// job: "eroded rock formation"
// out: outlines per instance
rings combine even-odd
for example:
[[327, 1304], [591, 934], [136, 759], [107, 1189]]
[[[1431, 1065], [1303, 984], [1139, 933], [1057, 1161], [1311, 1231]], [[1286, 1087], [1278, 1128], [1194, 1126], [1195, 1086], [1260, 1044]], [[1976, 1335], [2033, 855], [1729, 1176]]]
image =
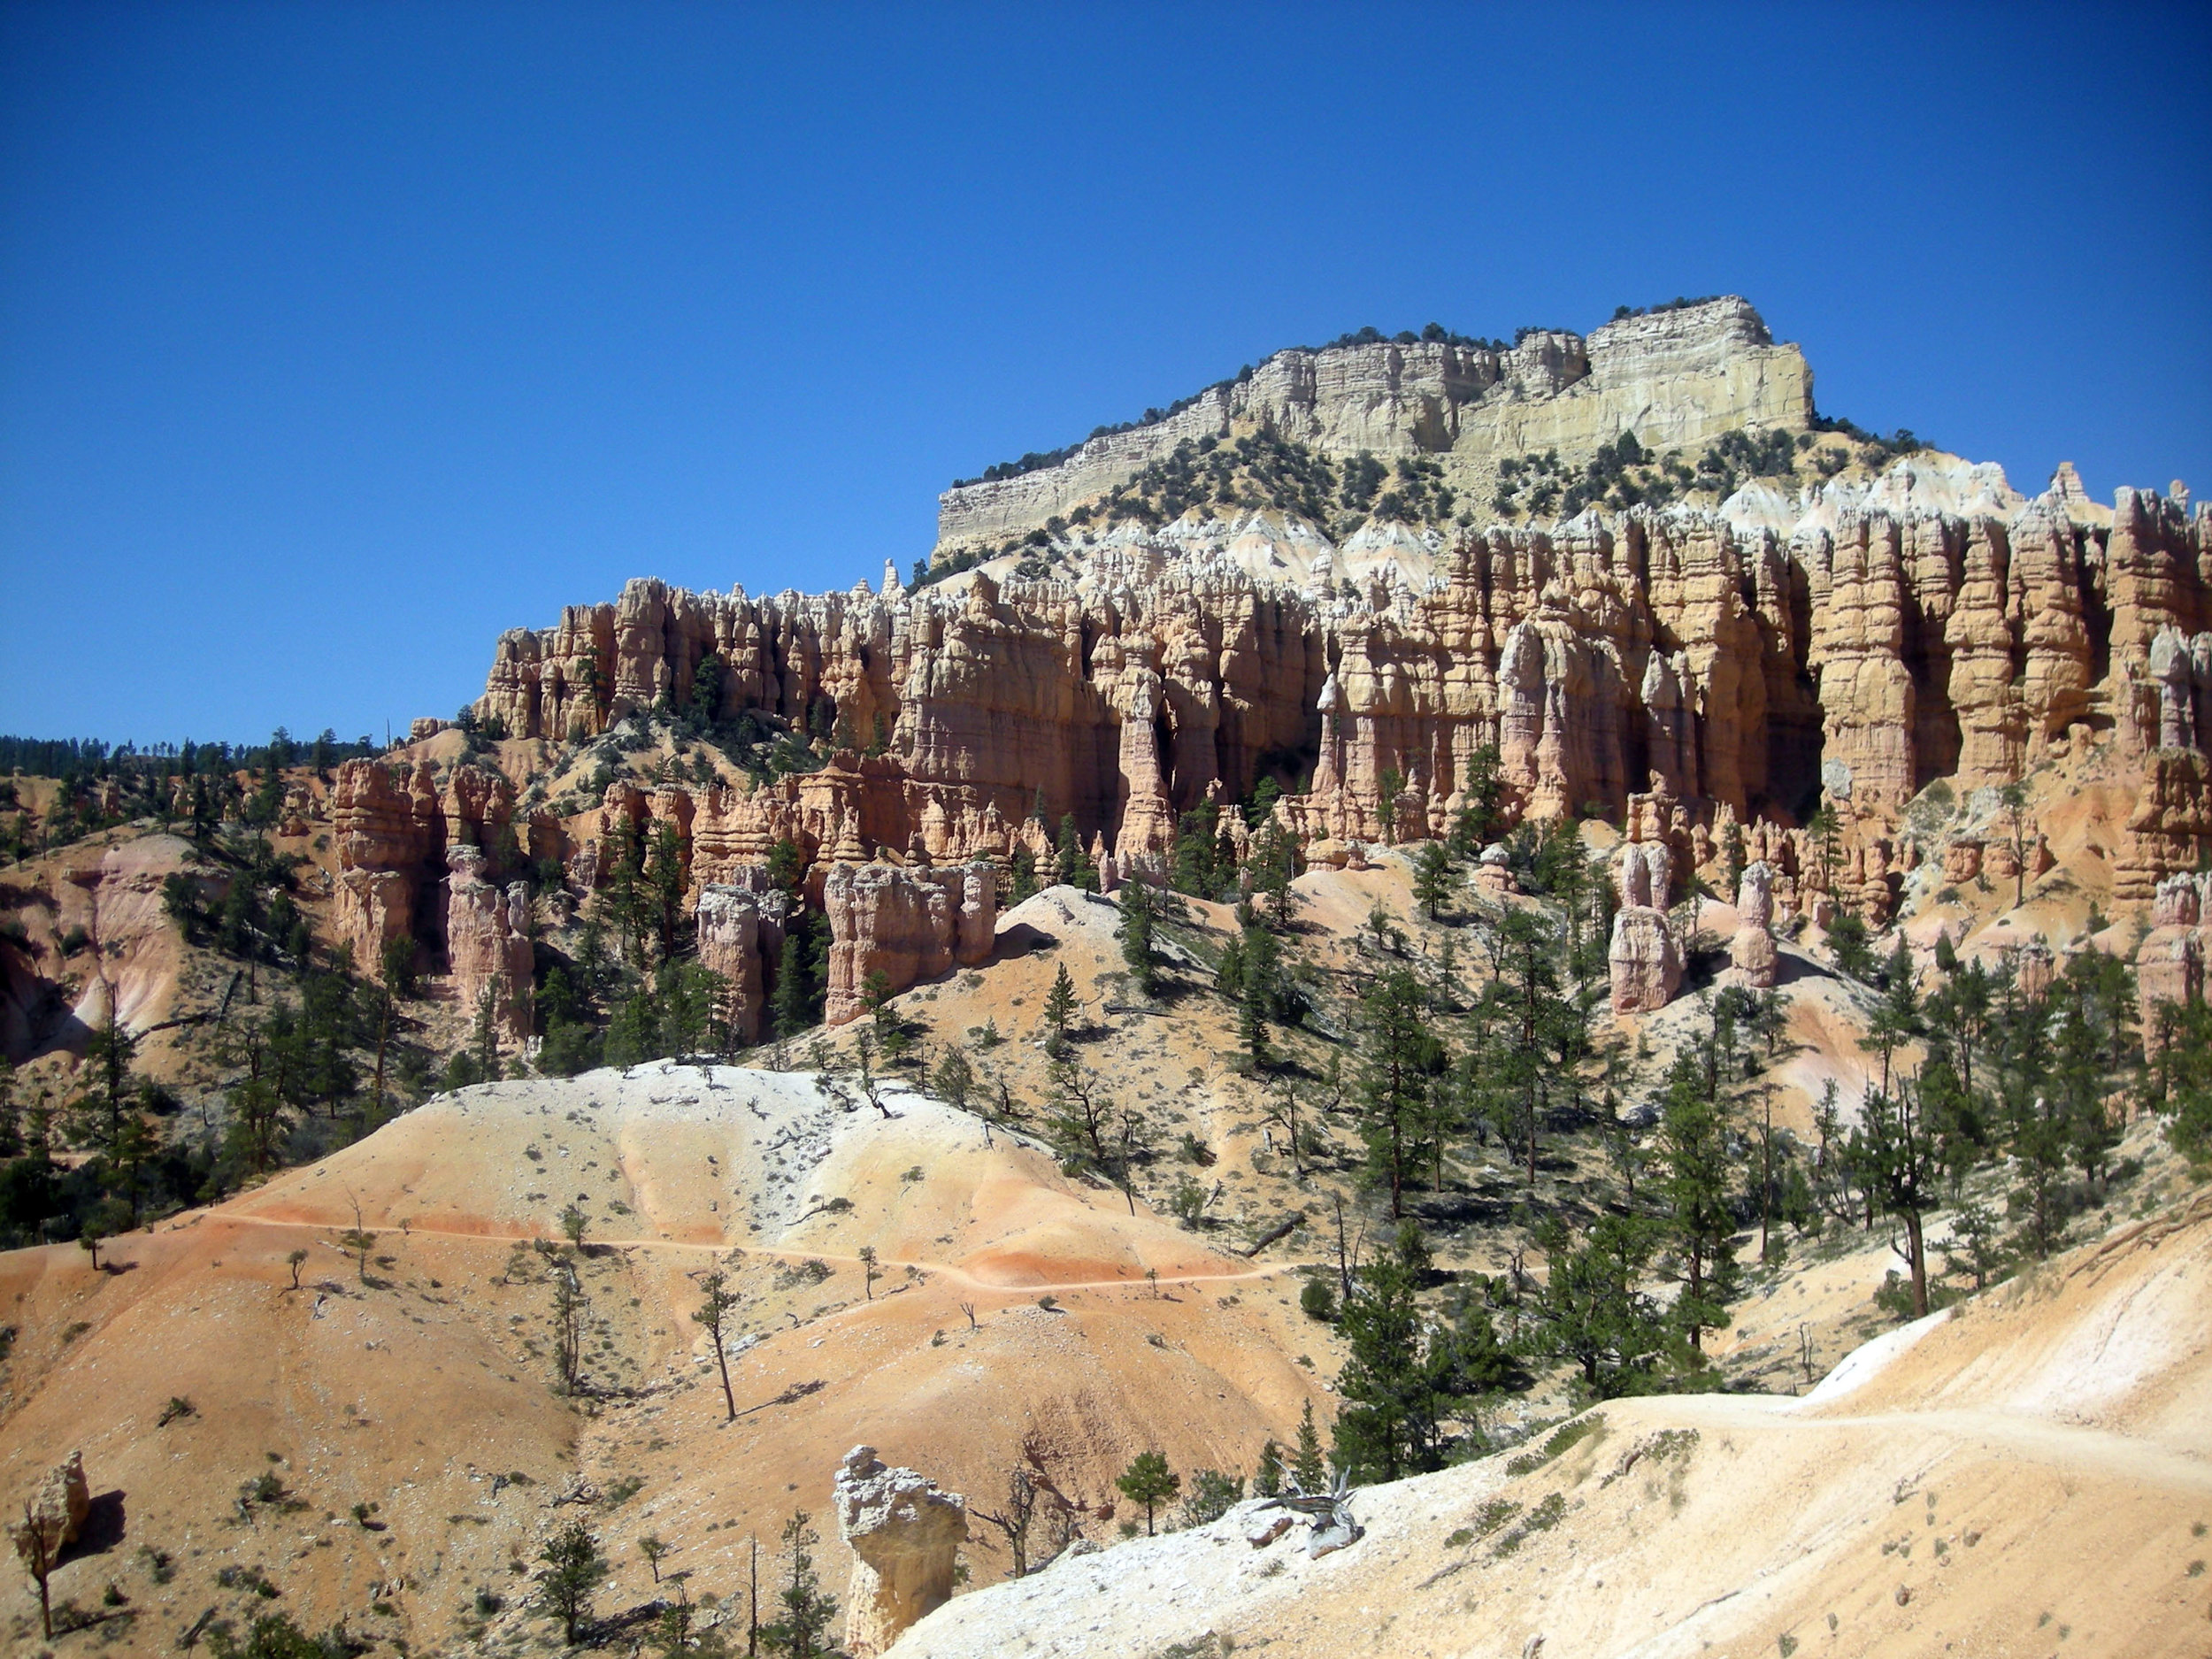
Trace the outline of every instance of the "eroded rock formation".
[[997, 873], [988, 864], [980, 863], [948, 869], [902, 869], [885, 864], [835, 865], [824, 885], [823, 902], [832, 931], [825, 1013], [827, 1024], [843, 1024], [862, 1011], [871, 976], [879, 972], [893, 993], [948, 972], [955, 965], [972, 965], [986, 959], [991, 952], [996, 917]]
[[1652, 907], [1630, 905], [1616, 912], [1609, 953], [1611, 1007], [1616, 1013], [1652, 1011], [1665, 1006], [1679, 988], [1682, 972], [1680, 954], [1664, 911]]
[[1755, 861], [1747, 865], [1740, 880], [1736, 905], [1739, 914], [1739, 928], [1731, 944], [1731, 963], [1747, 987], [1763, 989], [1775, 985], [1778, 970], [1778, 949], [1772, 932], [1774, 871], [1764, 862]]
[[2135, 961], [2140, 1029], [2147, 1048], [2159, 1047], [2159, 1011], [2162, 1005], [2181, 1005], [2203, 995], [2207, 939], [2203, 923], [2207, 897], [2212, 897], [2212, 877], [2182, 873], [2164, 879], [2156, 887], [2150, 914], [2151, 928], [2139, 947]]
[[[1048, 872], [1065, 818], [1109, 882], [1169, 856], [1184, 814], [1277, 784], [1276, 825], [1324, 863], [1442, 833], [1493, 768], [1505, 821], [1594, 814], [1631, 826], [1630, 910], [1663, 911], [1681, 878], [1712, 866], [1724, 833], [1764, 868], [1771, 913], [1890, 918], [1926, 845], [1900, 828], [1904, 806], [1939, 778], [1962, 795], [2095, 746], [2116, 745], [2142, 783], [2114, 857], [2117, 896], [2139, 901], [2212, 849], [2212, 512], [2134, 489], [2100, 508], [2068, 467], [2027, 500], [1996, 469], [1928, 453], [1793, 491], [1755, 481], [1714, 508], [1589, 509], [1554, 525], [1404, 524], [1380, 509], [1339, 543], [1289, 511], [1219, 502], [1153, 527], [1061, 517], [1177, 445], [1270, 432], [1332, 452], [1440, 457], [1463, 485], [1502, 453], [1591, 451], [1631, 428], [1650, 451], [1740, 429], [1814, 434], [1804, 363], [1734, 298], [1494, 349], [1440, 339], [1284, 353], [1153, 425], [1094, 439], [1056, 465], [949, 494], [940, 528], [946, 549], [1035, 530], [1024, 552], [926, 586], [750, 597], [632, 581], [618, 598], [503, 637], [477, 714], [520, 739], [589, 737], [661, 703], [772, 736], [815, 737], [816, 759], [741, 787], [615, 784], [591, 824], [528, 823], [529, 857], [564, 856], [578, 887], [603, 881], [616, 828], [676, 834], [710, 951], [749, 1032], [774, 966], [736, 899], [703, 900], [791, 842], [809, 899], [833, 909], [833, 1018], [849, 1018], [871, 971], [902, 985], [963, 958], [947, 867], [1028, 856]], [[397, 773], [351, 762], [334, 792], [342, 925], [361, 959], [429, 917], [449, 845], [511, 845], [515, 803], [468, 768]], [[1632, 915], [1616, 930], [1617, 997], [1648, 1006], [1678, 972], [1658, 922]], [[1942, 849], [1947, 881], [2010, 876], [2010, 848], [1962, 840]], [[1743, 932], [1738, 971], [1755, 984], [1773, 972], [1770, 931]], [[1816, 846], [1804, 826], [1824, 802], [1839, 821]]]
[[886, 1651], [902, 1632], [951, 1597], [957, 1550], [969, 1535], [964, 1499], [908, 1468], [886, 1466], [870, 1446], [859, 1445], [845, 1456], [836, 1477], [833, 1494], [841, 1536], [856, 1557], [846, 1596], [845, 1649], [856, 1659], [872, 1659]]
[[534, 949], [529, 929], [530, 891], [526, 883], [517, 881], [503, 888], [486, 879], [487, 859], [480, 848], [465, 844], [449, 848], [445, 935], [454, 993], [462, 1008], [473, 1011], [483, 1007], [488, 997], [495, 1025], [503, 1040], [520, 1043], [533, 1029]]

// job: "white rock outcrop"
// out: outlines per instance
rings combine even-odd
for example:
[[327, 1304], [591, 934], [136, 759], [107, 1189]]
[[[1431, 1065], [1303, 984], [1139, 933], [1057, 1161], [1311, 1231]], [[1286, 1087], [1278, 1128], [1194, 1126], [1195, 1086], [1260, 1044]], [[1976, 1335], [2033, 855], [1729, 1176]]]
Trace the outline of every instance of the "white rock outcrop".
[[969, 1535], [964, 1499], [909, 1468], [885, 1466], [871, 1446], [859, 1445], [846, 1455], [834, 1481], [833, 1498], [841, 1535], [856, 1557], [846, 1597], [846, 1648], [854, 1659], [871, 1659], [887, 1650], [903, 1631], [951, 1597], [957, 1550]]

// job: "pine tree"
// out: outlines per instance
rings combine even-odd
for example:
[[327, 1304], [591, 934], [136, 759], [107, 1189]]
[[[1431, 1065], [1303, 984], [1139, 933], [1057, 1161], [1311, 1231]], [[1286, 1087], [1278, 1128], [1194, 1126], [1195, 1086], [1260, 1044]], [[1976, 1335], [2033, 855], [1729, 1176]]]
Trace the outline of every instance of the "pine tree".
[[608, 1573], [609, 1565], [589, 1529], [580, 1520], [571, 1523], [549, 1540], [540, 1555], [543, 1565], [537, 1575], [539, 1609], [562, 1621], [565, 1641], [573, 1647], [583, 1622], [588, 1619], [595, 1593]]
[[1053, 1040], [1064, 1040], [1077, 1014], [1078, 1004], [1074, 986], [1065, 963], [1058, 964], [1055, 979], [1045, 1002], [1044, 1019]]
[[1278, 1496], [1281, 1493], [1285, 1471], [1282, 1450], [1271, 1437], [1263, 1443], [1253, 1479], [1253, 1493], [1256, 1497], [1269, 1498]]
[[1414, 859], [1412, 893], [1417, 909], [1428, 920], [1436, 921], [1453, 888], [1454, 870], [1450, 853], [1444, 841], [1425, 842]]
[[1500, 752], [1494, 745], [1486, 745], [1476, 750], [1468, 759], [1462, 779], [1463, 804], [1452, 826], [1450, 851], [1455, 856], [1465, 860], [1478, 856], [1503, 826], [1501, 805], [1503, 796]]
[[759, 1629], [760, 1640], [771, 1652], [790, 1655], [790, 1659], [814, 1659], [831, 1651], [825, 1637], [836, 1615], [838, 1603], [821, 1590], [812, 1550], [820, 1537], [810, 1526], [810, 1515], [803, 1509], [795, 1511], [780, 1532], [787, 1560], [787, 1580], [778, 1597], [784, 1609], [780, 1618]]
[[1573, 1065], [1581, 1054], [1586, 1032], [1578, 1009], [1560, 993], [1557, 938], [1538, 913], [1512, 909], [1501, 918], [1493, 932], [1495, 975], [1487, 989], [1486, 1017], [1499, 1035], [1498, 1051], [1485, 1085], [1502, 1138], [1522, 1148], [1527, 1183], [1532, 1189], [1538, 1175], [1540, 1130], [1555, 1094], [1573, 1087]]
[[1125, 883], [1119, 894], [1121, 952], [1139, 993], [1148, 997], [1156, 990], [1160, 976], [1160, 964], [1155, 943], [1156, 916], [1155, 895], [1148, 881], [1135, 876]]
[[1098, 886], [1096, 869], [1086, 852], [1072, 814], [1064, 817], [1059, 830], [1056, 846], [1061, 883], [1094, 893]]
[[1651, 1258], [1651, 1226], [1640, 1217], [1608, 1214], [1599, 1217], [1586, 1234], [1576, 1233], [1556, 1217], [1539, 1228], [1537, 1240], [1547, 1258], [1546, 1278], [1526, 1298], [1527, 1320], [1517, 1341], [1520, 1351], [1540, 1360], [1578, 1364], [1584, 1389], [1602, 1399], [1634, 1392], [1652, 1370], [1667, 1340], [1664, 1317], [1638, 1286]]
[[1180, 1477], [1170, 1469], [1163, 1453], [1149, 1449], [1134, 1457], [1123, 1474], [1116, 1478], [1115, 1485], [1126, 1499], [1145, 1508], [1147, 1536], [1154, 1534], [1156, 1511], [1158, 1506], [1172, 1500], [1181, 1489]]
[[1447, 1402], [1440, 1387], [1448, 1356], [1437, 1354], [1425, 1340], [1417, 1294], [1432, 1260], [1417, 1223], [1402, 1223], [1391, 1252], [1361, 1271], [1356, 1293], [1344, 1303], [1340, 1325], [1351, 1350], [1337, 1382], [1341, 1402], [1334, 1429], [1334, 1462], [1355, 1481], [1386, 1480], [1440, 1467], [1440, 1425]]
[[1905, 1225], [1914, 1316], [1924, 1317], [1930, 1311], [1923, 1214], [1936, 1202], [1937, 1156], [1914, 1083], [1901, 1081], [1894, 1096], [1881, 1090], [1870, 1091], [1862, 1108], [1862, 1125], [1854, 1141], [1853, 1152], [1862, 1184], [1878, 1209], [1898, 1217]]
[[1660, 1142], [1665, 1164], [1663, 1187], [1669, 1210], [1671, 1233], [1685, 1263], [1685, 1286], [1672, 1310], [1693, 1349], [1701, 1348], [1702, 1330], [1724, 1326], [1729, 1318], [1722, 1302], [1733, 1265], [1730, 1240], [1736, 1228], [1730, 1200], [1732, 1166], [1727, 1151], [1724, 1120], [1705, 1064], [1692, 1052], [1678, 1056], [1663, 1099]]
[[1311, 1401], [1308, 1399], [1303, 1404], [1294, 1454], [1290, 1473], [1299, 1490], [1309, 1494], [1317, 1494], [1326, 1489], [1328, 1479]]
[[718, 1266], [703, 1274], [700, 1282], [703, 1300], [691, 1317], [706, 1329], [714, 1347], [721, 1386], [725, 1395], [726, 1420], [734, 1421], [736, 1417], [733, 1389], [729, 1379], [724, 1327], [730, 1313], [740, 1304], [741, 1298], [730, 1286], [727, 1275]]
[[815, 1017], [811, 1002], [811, 971], [805, 939], [795, 929], [787, 934], [779, 960], [779, 970], [771, 999], [774, 1032], [779, 1038], [788, 1039], [810, 1027]]
[[1421, 1159], [1431, 1079], [1443, 1070], [1447, 1056], [1427, 1024], [1427, 998], [1409, 969], [1394, 966], [1373, 984], [1363, 998], [1363, 1033], [1361, 1079], [1362, 1110], [1360, 1133], [1365, 1148], [1364, 1175], [1370, 1181], [1390, 1189], [1392, 1217], [1402, 1216], [1403, 1186]]

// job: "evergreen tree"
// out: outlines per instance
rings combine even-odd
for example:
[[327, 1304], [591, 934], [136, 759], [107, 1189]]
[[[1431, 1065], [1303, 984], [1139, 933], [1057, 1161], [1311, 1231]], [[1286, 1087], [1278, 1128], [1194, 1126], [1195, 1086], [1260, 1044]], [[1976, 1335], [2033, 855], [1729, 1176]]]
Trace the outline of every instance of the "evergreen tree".
[[1086, 850], [1072, 814], [1063, 817], [1056, 849], [1060, 869], [1060, 883], [1095, 893], [1098, 887], [1097, 872]]
[[1334, 1462], [1355, 1481], [1386, 1481], [1440, 1467], [1440, 1420], [1450, 1404], [1444, 1388], [1451, 1356], [1427, 1343], [1417, 1295], [1432, 1261], [1418, 1225], [1409, 1220], [1401, 1224], [1392, 1250], [1360, 1271], [1358, 1287], [1343, 1306], [1340, 1326], [1351, 1350], [1337, 1381], [1341, 1403], [1334, 1429]]
[[1145, 1509], [1147, 1535], [1152, 1535], [1155, 1530], [1155, 1513], [1157, 1507], [1172, 1500], [1180, 1490], [1181, 1478], [1169, 1468], [1164, 1455], [1155, 1449], [1137, 1454], [1122, 1475], [1116, 1478], [1115, 1486], [1131, 1502], [1141, 1505]]
[[1263, 1442], [1253, 1479], [1253, 1494], [1256, 1497], [1269, 1498], [1279, 1495], [1282, 1491], [1285, 1469], [1282, 1449], [1271, 1437]]
[[1412, 894], [1417, 908], [1428, 920], [1436, 921], [1453, 890], [1455, 872], [1450, 854], [1444, 841], [1432, 841], [1425, 843], [1414, 858]]
[[1291, 885], [1295, 874], [1296, 852], [1293, 841], [1271, 818], [1258, 827], [1245, 869], [1254, 897], [1261, 904], [1270, 926], [1278, 930], [1286, 928], [1292, 921], [1295, 902]]
[[780, 1532], [786, 1555], [786, 1582], [777, 1596], [783, 1608], [781, 1617], [760, 1628], [760, 1641], [770, 1652], [789, 1655], [791, 1659], [815, 1659], [832, 1651], [826, 1636], [836, 1615], [838, 1603], [821, 1590], [812, 1550], [820, 1536], [810, 1527], [810, 1515], [803, 1509], [795, 1511]]
[[1409, 1174], [1420, 1164], [1432, 1079], [1445, 1069], [1446, 1055], [1426, 1020], [1427, 998], [1411, 972], [1401, 965], [1382, 974], [1362, 998], [1363, 1031], [1361, 1078], [1361, 1136], [1365, 1149], [1364, 1177], [1374, 1184], [1389, 1187], [1393, 1218], [1402, 1216], [1403, 1189]]
[[1870, 1091], [1862, 1108], [1862, 1125], [1854, 1139], [1852, 1153], [1863, 1187], [1877, 1208], [1899, 1218], [1905, 1226], [1914, 1317], [1924, 1317], [1930, 1311], [1923, 1214], [1935, 1203], [1934, 1184], [1938, 1171], [1938, 1155], [1914, 1084], [1901, 1081], [1894, 1096], [1881, 1090]]
[[1052, 1041], [1062, 1041], [1077, 1016], [1079, 1005], [1073, 983], [1065, 963], [1058, 964], [1054, 981], [1045, 1002], [1044, 1019]]
[[1702, 1330], [1724, 1326], [1729, 1317], [1722, 1301], [1732, 1274], [1732, 1239], [1736, 1222], [1730, 1202], [1732, 1169], [1722, 1113], [1709, 1066], [1716, 1043], [1709, 1040], [1704, 1061], [1694, 1052], [1680, 1055], [1671, 1072], [1662, 1102], [1660, 1139], [1664, 1168], [1662, 1187], [1668, 1207], [1670, 1235], [1684, 1263], [1684, 1286], [1671, 1311], [1694, 1350], [1701, 1347]]
[[1118, 897], [1122, 920], [1119, 933], [1123, 958], [1140, 993], [1148, 997], [1156, 990], [1160, 977], [1160, 962], [1155, 942], [1156, 918], [1156, 901], [1151, 885], [1139, 875], [1125, 882]]
[[664, 819], [657, 824], [650, 836], [644, 872], [642, 903], [647, 906], [663, 963], [677, 955], [680, 934], [684, 931], [686, 912], [684, 902], [689, 883], [688, 860], [675, 824]]
[[1463, 803], [1452, 826], [1450, 851], [1456, 858], [1470, 859], [1479, 854], [1504, 827], [1502, 809], [1503, 795], [1500, 752], [1494, 745], [1486, 745], [1476, 750], [1467, 761], [1462, 780]]
[[1597, 1217], [1586, 1233], [1578, 1235], [1555, 1217], [1539, 1229], [1537, 1239], [1548, 1259], [1547, 1277], [1528, 1297], [1528, 1319], [1518, 1340], [1521, 1351], [1535, 1358], [1578, 1365], [1584, 1388], [1601, 1399], [1634, 1393], [1645, 1386], [1667, 1341], [1663, 1314], [1637, 1286], [1649, 1265], [1652, 1240], [1650, 1225], [1638, 1217], [1608, 1214]]
[[1328, 1479], [1311, 1401], [1308, 1399], [1303, 1403], [1290, 1474], [1301, 1492], [1310, 1494], [1317, 1494], [1327, 1489]]
[[537, 1575], [537, 1605], [542, 1612], [561, 1621], [566, 1643], [574, 1646], [582, 1624], [588, 1619], [596, 1590], [610, 1569], [594, 1535], [580, 1519], [563, 1528], [547, 1543], [540, 1557], [543, 1564]]
[[783, 938], [783, 954], [777, 958], [777, 986], [768, 1000], [780, 1038], [795, 1038], [814, 1023], [814, 964], [810, 958], [806, 935], [794, 929]]
[[1573, 1069], [1582, 1054], [1586, 1034], [1580, 1010], [1561, 993], [1556, 937], [1540, 913], [1512, 909], [1490, 930], [1495, 974], [1486, 991], [1485, 1017], [1498, 1034], [1497, 1050], [1484, 1087], [1502, 1138], [1523, 1152], [1528, 1186], [1533, 1188], [1538, 1173], [1540, 1133], [1554, 1098], [1573, 1088]]
[[1171, 863], [1171, 883], [1177, 890], [1209, 901], [1224, 901], [1234, 895], [1238, 874], [1235, 849], [1224, 826], [1218, 807], [1210, 799], [1181, 817]]

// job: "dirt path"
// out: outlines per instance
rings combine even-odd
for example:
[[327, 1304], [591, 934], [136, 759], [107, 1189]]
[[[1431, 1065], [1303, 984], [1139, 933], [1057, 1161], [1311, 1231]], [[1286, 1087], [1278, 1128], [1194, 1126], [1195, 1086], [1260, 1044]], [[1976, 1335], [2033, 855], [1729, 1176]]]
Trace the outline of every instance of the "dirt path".
[[1960, 1441], [1982, 1441], [2045, 1463], [2112, 1479], [2212, 1493], [2212, 1461], [2154, 1442], [2108, 1431], [2077, 1426], [1992, 1408], [1886, 1412], [1854, 1416], [1811, 1416], [1801, 1411], [1801, 1400], [1789, 1396], [1685, 1395], [1667, 1398], [1667, 1409], [1688, 1425], [1759, 1432], [1897, 1429], [1937, 1432]]
[[[1248, 1283], [1300, 1271], [1312, 1263], [1282, 1263], [1232, 1273], [1159, 1275], [1156, 1280], [1139, 1274], [1110, 1279], [1041, 1280], [1011, 1285], [980, 1278], [950, 1263], [879, 1256], [879, 1269], [914, 1268], [918, 1271], [941, 1275], [980, 1291], [1007, 1294], [1111, 1288], [1149, 1288], [1156, 1286]], [[718, 1255], [729, 1251], [793, 1261], [819, 1260], [858, 1265], [859, 1256], [822, 1250], [794, 1250], [757, 1246], [640, 1239], [598, 1238], [588, 1240], [592, 1248]], [[531, 1243], [549, 1240], [546, 1234], [479, 1232], [414, 1226], [405, 1228], [386, 1225], [364, 1229], [380, 1237], [397, 1233], [406, 1239], [419, 1236], [490, 1243]], [[337, 1224], [291, 1221], [237, 1212], [209, 1211], [169, 1229], [180, 1232], [207, 1220], [326, 1234]]]

